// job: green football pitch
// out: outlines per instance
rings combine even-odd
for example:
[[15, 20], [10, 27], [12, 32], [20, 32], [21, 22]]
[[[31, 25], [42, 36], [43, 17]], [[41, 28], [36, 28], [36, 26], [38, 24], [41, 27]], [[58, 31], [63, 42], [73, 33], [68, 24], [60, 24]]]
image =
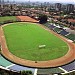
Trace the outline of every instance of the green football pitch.
[[[59, 58], [63, 56], [67, 53], [68, 49], [69, 49], [67, 44], [59, 38], [50, 32], [46, 30], [40, 26], [38, 24], [25, 22], [26, 23], [18, 22], [16, 23], [10, 24], [6, 26], [3, 27], [4, 32], [6, 40], [7, 45], [10, 52], [15, 55], [21, 58], [29, 60], [38, 61], [44, 61], [51, 60]], [[39, 46], [43, 46], [41, 45], [45, 45], [45, 47], [39, 48]]]

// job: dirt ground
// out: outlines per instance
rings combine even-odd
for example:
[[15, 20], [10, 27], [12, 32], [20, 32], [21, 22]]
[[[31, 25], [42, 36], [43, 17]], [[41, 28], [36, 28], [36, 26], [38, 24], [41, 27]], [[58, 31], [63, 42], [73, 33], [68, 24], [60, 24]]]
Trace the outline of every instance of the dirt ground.
[[[69, 50], [66, 55], [57, 59], [46, 61], [32, 61], [19, 58], [10, 53], [7, 46], [4, 34], [2, 28], [2, 26], [0, 26], [0, 43], [2, 48], [1, 52], [3, 56], [4, 56], [9, 60], [18, 64], [25, 66], [33, 67], [42, 68], [55, 67], [63, 65], [68, 63], [74, 60], [75, 58], [75, 44], [70, 41], [67, 40], [69, 39], [64, 38], [64, 37], [59, 35], [59, 34], [56, 33], [51, 30], [50, 30], [46, 27], [42, 25], [41, 26], [40, 24], [38, 25], [42, 27], [50, 32], [51, 32], [55, 35], [60, 38], [68, 44], [69, 48]], [[32, 21], [31, 18], [26, 18], [26, 20], [29, 19], [27, 20]], [[23, 15], [20, 19], [22, 18], [22, 21], [24, 19]]]
[[38, 21], [28, 16], [18, 16], [16, 17], [22, 21], [30, 22], [34, 22], [37, 23]]

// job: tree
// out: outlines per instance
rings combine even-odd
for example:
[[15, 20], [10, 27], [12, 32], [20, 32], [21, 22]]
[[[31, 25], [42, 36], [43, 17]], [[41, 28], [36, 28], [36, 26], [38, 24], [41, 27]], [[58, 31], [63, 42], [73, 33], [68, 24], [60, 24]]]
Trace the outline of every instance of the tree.
[[39, 23], [44, 24], [42, 23], [46, 23], [48, 18], [47, 15], [42, 15], [44, 14], [38, 16], [40, 17], [37, 19], [39, 19]]
[[10, 75], [4, 70], [0, 70], [0, 74], [3, 75]]
[[21, 71], [21, 75], [33, 75], [32, 72], [33, 71]]

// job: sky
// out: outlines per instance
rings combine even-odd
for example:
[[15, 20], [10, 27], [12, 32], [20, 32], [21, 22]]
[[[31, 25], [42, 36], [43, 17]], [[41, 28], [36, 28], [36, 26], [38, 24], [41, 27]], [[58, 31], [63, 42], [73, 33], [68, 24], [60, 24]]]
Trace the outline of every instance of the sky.
[[56, 3], [54, 2], [59, 3], [71, 3], [75, 4], [75, 0], [9, 0], [12, 1], [21, 1], [19, 2], [23, 1], [22, 2], [26, 1], [35, 2], [37, 1], [42, 2], [51, 2]]

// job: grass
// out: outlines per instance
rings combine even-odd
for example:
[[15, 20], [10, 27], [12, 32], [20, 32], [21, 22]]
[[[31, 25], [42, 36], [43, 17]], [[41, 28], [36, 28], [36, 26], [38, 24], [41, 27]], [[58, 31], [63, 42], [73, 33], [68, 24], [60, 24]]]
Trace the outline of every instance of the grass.
[[14, 16], [3, 16], [5, 17], [0, 17], [0, 23], [3, 23], [4, 21], [11, 20], [16, 21], [16, 17]]
[[[7, 45], [10, 52], [19, 57], [25, 59], [38, 61], [42, 61], [54, 59], [64, 56], [67, 52], [68, 51], [68, 47], [66, 43], [59, 38], [55, 36], [55, 35], [39, 26], [38, 24], [28, 23], [21, 23], [17, 22], [19, 23], [14, 23], [4, 27], [3, 28], [6, 39]], [[46, 45], [46, 47], [41, 49], [39, 49], [39, 45]]]

